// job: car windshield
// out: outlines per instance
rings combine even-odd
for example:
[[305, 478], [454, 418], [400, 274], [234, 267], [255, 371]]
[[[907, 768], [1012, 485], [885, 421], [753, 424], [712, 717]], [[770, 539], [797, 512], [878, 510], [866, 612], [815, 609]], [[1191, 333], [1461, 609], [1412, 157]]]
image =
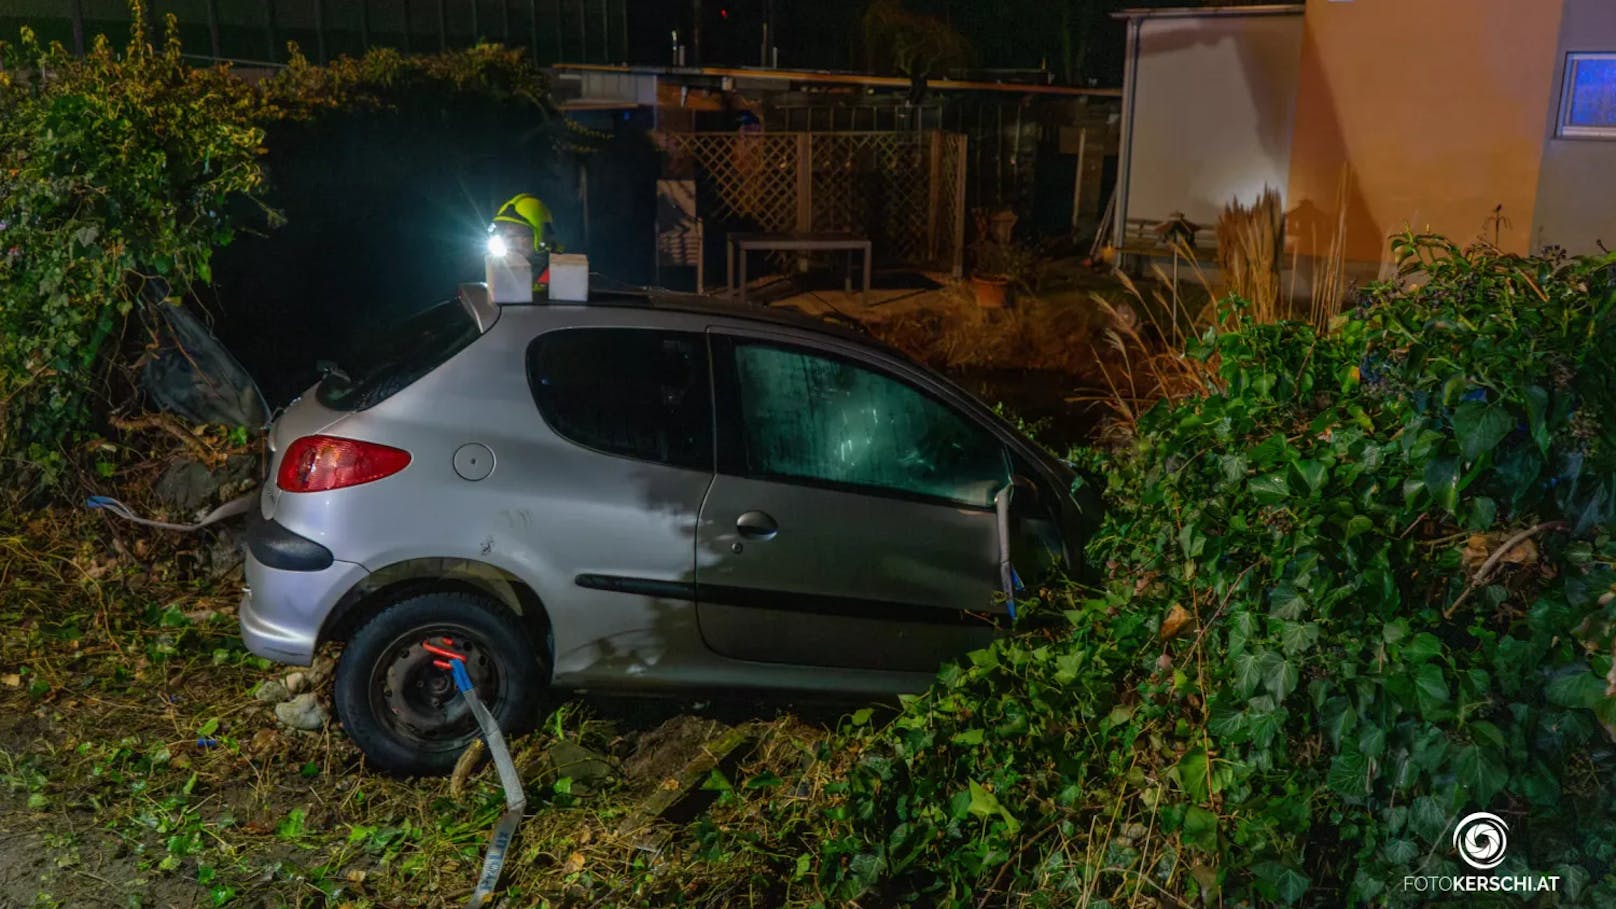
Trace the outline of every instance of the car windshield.
[[370, 337], [347, 361], [328, 371], [320, 383], [316, 395], [321, 405], [338, 410], [358, 411], [374, 406], [416, 381], [463, 349], [480, 335], [476, 322], [458, 300], [450, 299], [434, 305]]

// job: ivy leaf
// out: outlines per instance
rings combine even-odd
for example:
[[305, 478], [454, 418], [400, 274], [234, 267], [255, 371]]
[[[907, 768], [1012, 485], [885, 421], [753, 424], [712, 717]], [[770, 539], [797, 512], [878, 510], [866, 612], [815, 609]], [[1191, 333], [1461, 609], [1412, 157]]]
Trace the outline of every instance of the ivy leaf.
[[976, 746], [982, 743], [984, 735], [984, 730], [980, 728], [973, 728], [961, 732], [955, 733], [950, 740], [953, 744], [965, 746]]
[[1262, 656], [1261, 662], [1265, 685], [1267, 689], [1277, 702], [1282, 702], [1285, 696], [1294, 690], [1299, 680], [1299, 674], [1295, 665], [1276, 652], [1269, 651]]
[[1393, 865], [1404, 866], [1411, 865], [1418, 854], [1418, 847], [1413, 841], [1406, 839], [1393, 839], [1383, 847], [1383, 853], [1387, 862]]
[[969, 798], [968, 810], [971, 815], [983, 818], [998, 816], [1004, 820], [1007, 832], [1013, 835], [1021, 829], [1019, 823], [1000, 803], [994, 794], [974, 780], [968, 780]]
[[1305, 598], [1291, 582], [1282, 582], [1274, 587], [1269, 595], [1269, 600], [1272, 614], [1285, 619], [1292, 620], [1299, 619], [1305, 606]]
[[1203, 749], [1197, 748], [1184, 753], [1175, 767], [1180, 784], [1189, 800], [1194, 803], [1205, 803], [1208, 796], [1208, 755]]
[[1317, 642], [1319, 635], [1319, 626], [1315, 623], [1310, 622], [1306, 623], [1286, 622], [1281, 632], [1281, 645], [1286, 654], [1294, 656], [1310, 648]]
[[1437, 505], [1450, 513], [1454, 511], [1457, 501], [1458, 492], [1459, 464], [1457, 459], [1452, 457], [1435, 458], [1427, 464], [1423, 473], [1424, 485]]
[[1465, 461], [1472, 462], [1498, 445], [1512, 429], [1513, 421], [1507, 410], [1498, 403], [1462, 402], [1453, 412], [1452, 423]]
[[1508, 770], [1502, 755], [1498, 749], [1480, 745], [1471, 745], [1461, 749], [1455, 759], [1454, 768], [1458, 781], [1466, 790], [1469, 802], [1479, 805], [1488, 805], [1508, 781]]
[[1441, 652], [1441, 644], [1439, 639], [1427, 632], [1420, 632], [1401, 650], [1402, 657], [1408, 662], [1414, 664], [1424, 663]]
[[1326, 781], [1330, 789], [1349, 799], [1362, 799], [1369, 794], [1369, 767], [1367, 758], [1361, 753], [1354, 749], [1339, 753], [1332, 761]]
[[1262, 884], [1277, 897], [1287, 904], [1295, 904], [1303, 897], [1311, 883], [1311, 878], [1292, 868], [1270, 860], [1252, 865], [1252, 870]]
[[1309, 459], [1296, 462], [1293, 465], [1306, 486], [1309, 494], [1317, 494], [1322, 487], [1327, 477], [1327, 467], [1323, 462]]
[[1528, 431], [1541, 452], [1547, 454], [1550, 448], [1551, 434], [1549, 430], [1547, 416], [1551, 399], [1549, 392], [1540, 386], [1533, 384], [1526, 389], [1525, 396]]
[[1433, 796], [1425, 795], [1415, 799], [1411, 806], [1408, 817], [1409, 829], [1427, 843], [1435, 843], [1441, 840], [1451, 819]]
[[1216, 851], [1217, 842], [1218, 819], [1215, 814], [1199, 806], [1190, 806], [1186, 812], [1183, 824], [1182, 838], [1186, 844], [1210, 852]]
[[1283, 473], [1271, 473], [1254, 478], [1248, 482], [1248, 489], [1252, 495], [1260, 504], [1273, 505], [1284, 501], [1289, 495], [1289, 486]]
[[1580, 667], [1576, 671], [1561, 674], [1550, 681], [1545, 690], [1545, 698], [1551, 703], [1563, 707], [1593, 709], [1605, 700], [1607, 684], [1605, 679]]
[[1238, 654], [1233, 658], [1234, 678], [1235, 688], [1238, 695], [1243, 698], [1250, 697], [1262, 680], [1262, 669], [1257, 657], [1251, 653], [1243, 652]]
[[1450, 712], [1447, 706], [1452, 698], [1443, 669], [1439, 664], [1427, 662], [1421, 665], [1415, 675], [1415, 692], [1422, 716], [1433, 721], [1448, 716]]

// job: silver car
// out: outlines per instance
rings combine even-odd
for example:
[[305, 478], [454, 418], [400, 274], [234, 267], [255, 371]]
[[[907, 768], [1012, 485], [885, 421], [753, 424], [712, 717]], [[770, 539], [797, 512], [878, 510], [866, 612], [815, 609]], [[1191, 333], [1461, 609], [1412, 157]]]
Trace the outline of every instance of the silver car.
[[446, 772], [476, 730], [432, 646], [462, 653], [477, 688], [506, 729], [521, 731], [536, 720], [543, 688], [752, 689], [878, 693], [924, 688], [941, 663], [988, 642], [1014, 618], [1001, 590], [1005, 553], [1023, 576], [1074, 564], [1097, 514], [1072, 496], [1073, 473], [949, 381], [862, 336], [802, 317], [705, 301], [606, 300], [587, 304], [496, 305], [477, 284], [377, 337], [362, 359], [333, 369], [280, 416], [270, 432], [271, 474], [247, 533], [246, 589], [238, 616], [249, 649], [276, 661], [307, 665], [322, 643], [345, 642], [335, 677], [334, 704], [346, 730], [376, 766], [397, 773]]

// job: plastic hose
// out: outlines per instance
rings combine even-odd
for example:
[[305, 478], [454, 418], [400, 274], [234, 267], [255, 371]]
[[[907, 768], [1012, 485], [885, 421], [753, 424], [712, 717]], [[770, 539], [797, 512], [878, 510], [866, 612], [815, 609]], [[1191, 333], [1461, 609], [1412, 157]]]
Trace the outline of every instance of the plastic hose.
[[182, 532], [191, 532], [248, 511], [260, 495], [255, 489], [217, 507], [195, 524], [182, 524], [163, 522], [140, 517], [119, 500], [105, 496], [90, 496], [85, 503], [86, 508], [105, 510], [116, 516], [135, 523], [154, 528]]

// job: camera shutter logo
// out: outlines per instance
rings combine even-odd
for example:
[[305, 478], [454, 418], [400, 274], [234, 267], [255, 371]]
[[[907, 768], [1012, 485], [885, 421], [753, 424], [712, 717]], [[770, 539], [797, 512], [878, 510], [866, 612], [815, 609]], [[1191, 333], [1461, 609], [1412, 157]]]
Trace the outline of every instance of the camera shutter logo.
[[1486, 812], [1476, 812], [1466, 816], [1459, 821], [1453, 832], [1453, 844], [1463, 860], [1472, 867], [1479, 870], [1490, 870], [1503, 861], [1507, 847], [1507, 824], [1496, 815]]

